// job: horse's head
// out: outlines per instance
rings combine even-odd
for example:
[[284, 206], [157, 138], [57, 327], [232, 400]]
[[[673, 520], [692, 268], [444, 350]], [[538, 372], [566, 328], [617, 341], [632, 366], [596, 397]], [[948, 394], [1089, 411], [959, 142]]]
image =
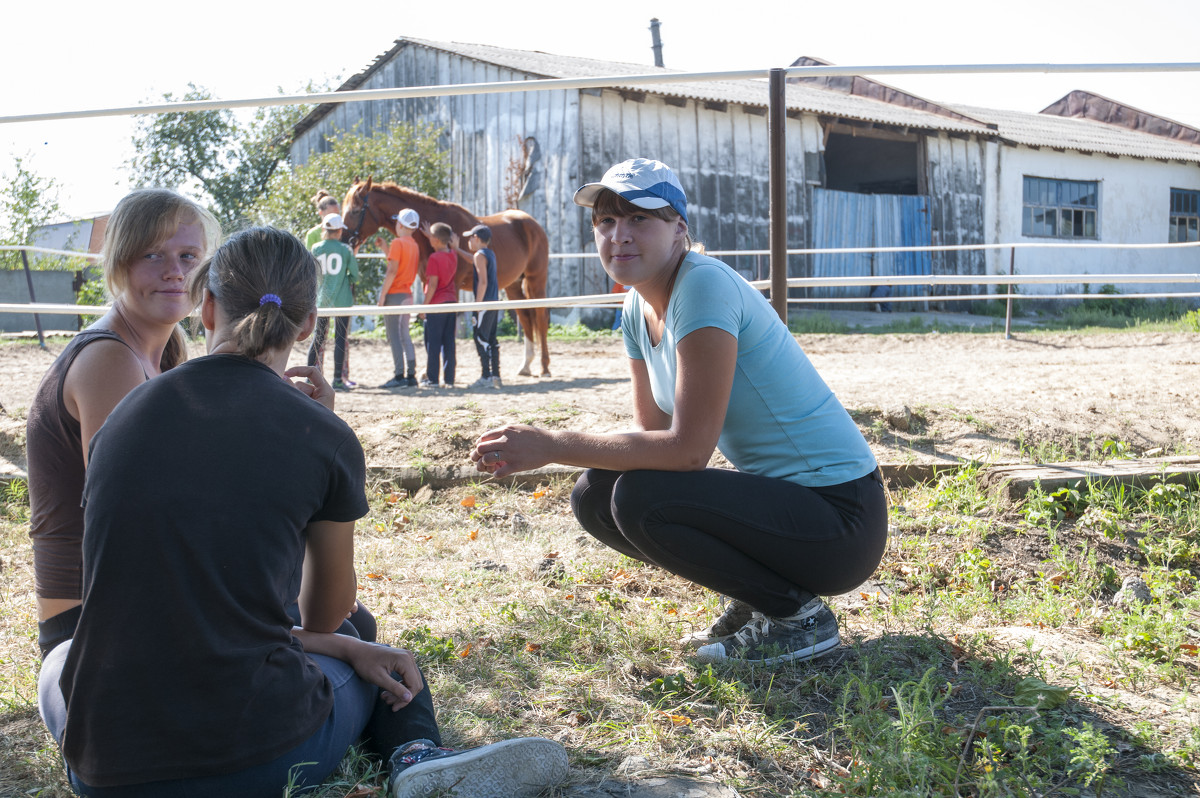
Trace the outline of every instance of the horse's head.
[[347, 192], [343, 206], [343, 219], [346, 226], [340, 240], [353, 248], [358, 246], [364, 237], [384, 226], [370, 205], [370, 194], [373, 187], [372, 178], [368, 177], [366, 181], [356, 181]]

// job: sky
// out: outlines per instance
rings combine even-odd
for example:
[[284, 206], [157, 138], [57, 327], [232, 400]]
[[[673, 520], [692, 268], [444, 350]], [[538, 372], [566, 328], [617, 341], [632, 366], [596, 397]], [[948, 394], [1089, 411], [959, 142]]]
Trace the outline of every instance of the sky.
[[[428, 2], [352, 4], [297, 0], [284, 4], [235, 0], [206, 0], [191, 13], [140, 0], [104, 4], [79, 0], [51, 0], [49, 4], [21, 3], [5, 10], [5, 57], [11, 67], [0, 80], [0, 115], [124, 106], [159, 100], [164, 92], [184, 94], [190, 81], [224, 100], [298, 92], [307, 82], [347, 78], [365, 68], [400, 37], [476, 43], [652, 65], [650, 19], [660, 20], [665, 66], [686, 71], [755, 70], [787, 66], [804, 54], [842, 65], [1001, 64], [1029, 63], [1098, 64], [1200, 61], [1195, 34], [1195, 0], [1094, 0], [1086, 4], [1020, 0], [988, 5], [959, 0], [818, 2], [810, 0], [748, 0], [738, 3], [711, 0], [566, 3], [561, 0], [458, 0], [448, 7]], [[129, 188], [126, 163], [132, 154], [133, 119], [128, 117], [0, 125], [0, 177], [13, 174], [13, 158], [59, 186], [59, 204], [66, 218], [86, 218], [109, 210]], [[1075, 88], [1086, 90], [1200, 128], [1200, 72], [1173, 73], [950, 76], [889, 76], [876, 79], [931, 100], [1037, 112]]]

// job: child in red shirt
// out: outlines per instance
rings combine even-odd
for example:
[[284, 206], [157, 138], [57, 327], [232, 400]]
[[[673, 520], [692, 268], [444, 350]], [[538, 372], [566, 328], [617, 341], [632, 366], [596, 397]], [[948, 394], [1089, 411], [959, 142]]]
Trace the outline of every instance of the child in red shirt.
[[[450, 227], [443, 223], [435, 223], [429, 228], [428, 237], [435, 251], [428, 257], [424, 287], [425, 304], [453, 303], [457, 301], [457, 288], [455, 282], [458, 258], [452, 246], [456, 246], [455, 235]], [[437, 387], [440, 371], [446, 386], [452, 386], [454, 382], [456, 359], [455, 333], [457, 325], [457, 312], [440, 312], [425, 314], [425, 345], [427, 352], [427, 366], [426, 377], [422, 382], [422, 387]]]

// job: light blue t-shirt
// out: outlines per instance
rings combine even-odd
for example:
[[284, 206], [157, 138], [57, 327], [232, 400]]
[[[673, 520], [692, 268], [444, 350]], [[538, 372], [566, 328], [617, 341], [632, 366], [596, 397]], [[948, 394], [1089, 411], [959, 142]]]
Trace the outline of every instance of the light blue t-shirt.
[[831, 486], [863, 477], [876, 468], [876, 461], [862, 434], [762, 294], [724, 263], [694, 252], [688, 254], [679, 270], [667, 308], [663, 337], [657, 347], [651, 345], [643, 312], [644, 300], [632, 288], [625, 298], [623, 332], [627, 355], [646, 362], [655, 403], [668, 415], [673, 415], [677, 366], [675, 349], [680, 340], [697, 329], [714, 326], [737, 338], [737, 360], [727, 413], [717, 445], [721, 452], [739, 471], [780, 478], [811, 487]]

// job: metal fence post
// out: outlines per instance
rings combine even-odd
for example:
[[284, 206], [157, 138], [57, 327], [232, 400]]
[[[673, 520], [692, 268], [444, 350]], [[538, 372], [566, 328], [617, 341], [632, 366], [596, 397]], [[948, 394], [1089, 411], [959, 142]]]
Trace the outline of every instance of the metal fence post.
[[[1006, 288], [1006, 295], [1005, 339], [1008, 340], [1012, 339], [1011, 329], [1013, 302], [1012, 296], [1014, 287], [1011, 282]], [[1015, 276], [1015, 247], [1010, 247], [1010, 262], [1009, 277]]]
[[787, 227], [785, 137], [786, 126], [785, 77], [786, 71], [781, 68], [772, 68], [769, 75], [768, 143], [769, 165], [769, 236], [771, 287], [771, 303], [783, 322], [787, 325], [787, 287], [788, 269], [786, 247]]
[[[22, 250], [21, 253], [24, 270], [27, 281], [28, 291], [31, 304], [36, 302], [35, 292], [26, 250]], [[45, 349], [44, 335], [39, 314], [35, 313], [33, 315], [38, 336], [39, 344], [41, 348]]]

